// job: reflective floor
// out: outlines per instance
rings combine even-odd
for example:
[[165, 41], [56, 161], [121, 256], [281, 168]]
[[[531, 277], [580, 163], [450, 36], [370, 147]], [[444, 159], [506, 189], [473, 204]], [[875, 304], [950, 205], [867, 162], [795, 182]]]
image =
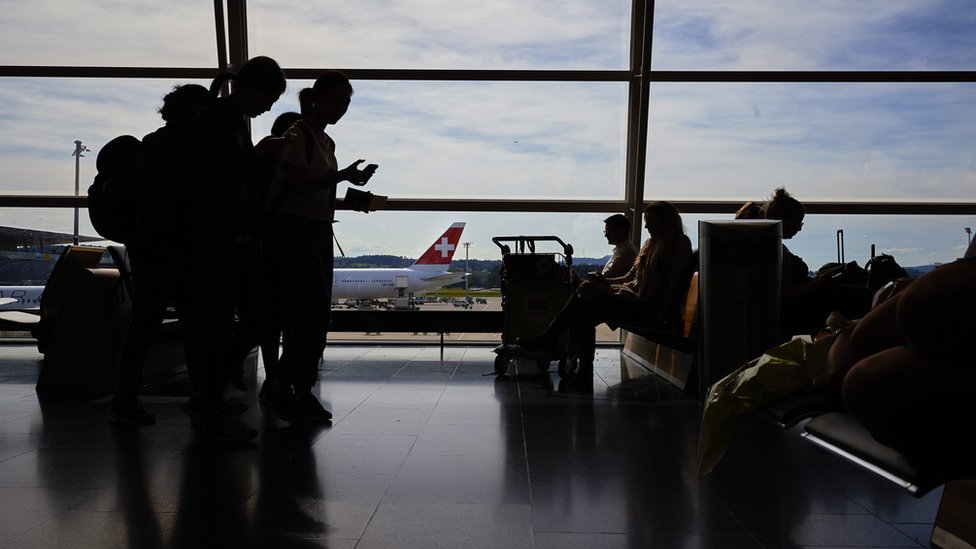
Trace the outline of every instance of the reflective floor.
[[329, 347], [321, 372], [320, 393], [336, 414], [331, 428], [297, 428], [278, 420], [257, 406], [253, 384], [260, 381], [261, 369], [243, 397], [252, 407], [242, 418], [262, 432], [255, 445], [231, 447], [196, 441], [182, 408], [188, 384], [184, 378], [150, 387], [144, 401], [159, 419], [154, 427], [128, 427], [109, 423], [107, 399], [73, 402], [40, 400], [34, 390], [40, 360], [33, 346], [0, 344], [0, 546], [76, 548], [251, 547], [410, 548], [659, 548], [926, 547], [942, 489], [918, 500], [801, 440], [796, 429], [786, 433], [746, 416], [723, 462], [705, 479], [695, 476], [699, 405], [652, 377], [631, 378], [639, 368], [622, 359], [618, 349], [601, 349], [592, 390], [560, 384], [556, 373], [540, 374], [535, 365], [496, 379], [489, 347], [448, 347], [442, 361], [438, 347]]

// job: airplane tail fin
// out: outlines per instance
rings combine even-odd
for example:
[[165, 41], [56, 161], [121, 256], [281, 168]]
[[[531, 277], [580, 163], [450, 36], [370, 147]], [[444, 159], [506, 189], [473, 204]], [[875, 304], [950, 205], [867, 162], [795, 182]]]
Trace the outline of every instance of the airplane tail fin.
[[415, 269], [447, 270], [458, 247], [465, 224], [464, 222], [455, 222], [439, 237], [411, 267]]

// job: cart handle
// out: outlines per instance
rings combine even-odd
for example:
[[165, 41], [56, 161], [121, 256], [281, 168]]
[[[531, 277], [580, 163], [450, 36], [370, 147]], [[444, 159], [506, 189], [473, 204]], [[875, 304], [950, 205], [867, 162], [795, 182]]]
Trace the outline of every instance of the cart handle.
[[535, 253], [535, 246], [536, 242], [546, 242], [544, 241], [556, 242], [562, 246], [564, 255], [570, 262], [573, 252], [573, 246], [564, 242], [557, 236], [522, 236], [502, 236], [492, 237], [492, 241], [500, 248], [503, 254], [507, 254], [511, 253], [511, 248], [502, 242], [513, 242], [515, 245], [516, 253], [524, 253], [527, 247], [530, 253]]

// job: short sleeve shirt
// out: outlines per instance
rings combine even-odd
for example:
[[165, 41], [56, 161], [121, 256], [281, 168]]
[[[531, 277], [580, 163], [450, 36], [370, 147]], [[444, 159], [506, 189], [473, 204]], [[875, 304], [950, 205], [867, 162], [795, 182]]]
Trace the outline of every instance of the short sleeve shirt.
[[634, 265], [638, 255], [638, 249], [632, 242], [628, 241], [614, 247], [611, 258], [604, 267], [601, 272], [605, 277], [616, 278], [626, 275]]
[[[282, 152], [276, 172], [272, 194], [285, 193], [280, 212], [331, 222], [334, 217], [336, 186], [332, 185], [310, 193], [299, 194], [288, 190], [288, 185], [284, 175], [283, 164], [290, 164], [307, 169], [308, 175], [314, 179], [323, 177], [338, 170], [334, 141], [323, 132], [317, 132], [305, 126], [304, 129], [297, 126], [304, 123], [299, 121], [284, 134], [291, 139]], [[310, 149], [306, 142], [307, 136], [311, 137], [313, 141]], [[309, 158], [309, 148], [312, 152]]]

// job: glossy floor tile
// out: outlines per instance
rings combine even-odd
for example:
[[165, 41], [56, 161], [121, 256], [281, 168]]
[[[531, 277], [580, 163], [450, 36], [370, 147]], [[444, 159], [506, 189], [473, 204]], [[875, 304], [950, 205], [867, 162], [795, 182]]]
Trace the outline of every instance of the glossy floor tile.
[[533, 363], [496, 378], [490, 347], [447, 347], [435, 347], [338, 346], [327, 349], [316, 391], [335, 413], [332, 426], [290, 426], [257, 404], [254, 387], [264, 379], [260, 365], [241, 398], [251, 406], [241, 418], [262, 433], [253, 445], [223, 446], [199, 440], [181, 409], [190, 384], [181, 376], [145, 388], [144, 402], [158, 417], [155, 426], [131, 427], [109, 422], [107, 398], [69, 400], [38, 396], [34, 389], [41, 358], [30, 344], [0, 344], [0, 547], [143, 548], [217, 547], [442, 548], [665, 548], [926, 547], [942, 490], [917, 499], [803, 442], [797, 429], [785, 432], [746, 416], [722, 463], [706, 478], [696, 476], [699, 405], [652, 375], [634, 376], [634, 366], [613, 347], [599, 350], [593, 385], [561, 381], [555, 372], [541, 373]]

